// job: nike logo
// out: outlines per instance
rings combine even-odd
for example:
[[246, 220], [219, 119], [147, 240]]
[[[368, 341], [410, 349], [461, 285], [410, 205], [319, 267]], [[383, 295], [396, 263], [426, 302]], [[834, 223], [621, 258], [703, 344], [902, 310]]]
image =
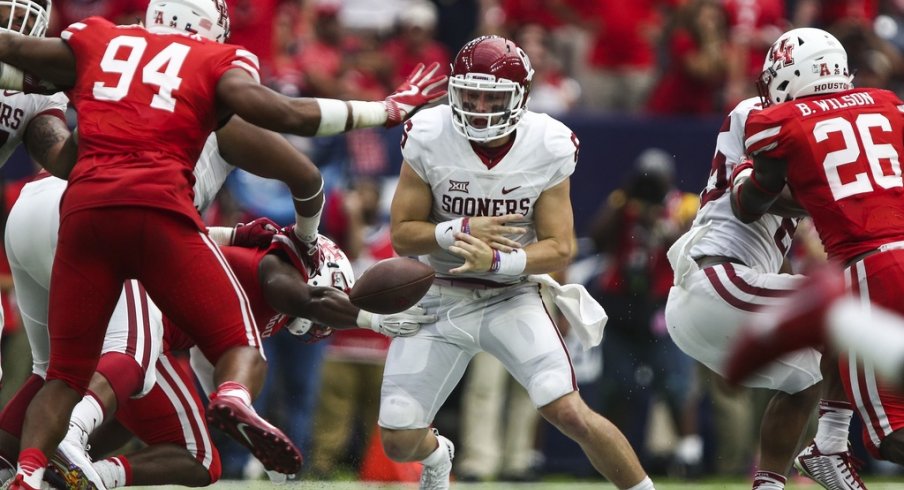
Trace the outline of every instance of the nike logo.
[[451, 232], [453, 230], [453, 226], [449, 226], [446, 231], [445, 233]]
[[238, 423], [237, 425], [236, 423], [236, 428], [243, 438], [246, 440], [250, 447], [254, 447], [254, 444], [247, 434], [246, 432], [246, 428], [249, 427], [248, 424], [242, 423]]
[[503, 187], [501, 192], [502, 192], [503, 195], [506, 195], [516, 190], [521, 188], [521, 186], [517, 186], [510, 189], [507, 189]]

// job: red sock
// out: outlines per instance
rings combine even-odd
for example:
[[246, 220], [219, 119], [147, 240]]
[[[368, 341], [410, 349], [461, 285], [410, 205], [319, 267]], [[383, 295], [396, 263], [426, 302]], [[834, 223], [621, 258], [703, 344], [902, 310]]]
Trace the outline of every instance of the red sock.
[[32, 475], [36, 470], [44, 468], [48, 462], [47, 458], [38, 448], [28, 448], [21, 451], [19, 455], [18, 464], [19, 469], [27, 476]]
[[131, 486], [133, 481], [133, 475], [131, 466], [127, 458], [123, 455], [119, 455], [110, 459], [117, 463], [123, 468], [125, 476], [125, 486]]

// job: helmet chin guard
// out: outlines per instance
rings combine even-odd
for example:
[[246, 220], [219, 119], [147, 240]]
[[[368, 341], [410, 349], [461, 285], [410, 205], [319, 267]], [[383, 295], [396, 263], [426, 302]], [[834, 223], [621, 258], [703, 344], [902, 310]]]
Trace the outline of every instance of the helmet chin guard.
[[484, 36], [467, 43], [458, 53], [452, 65], [452, 73], [449, 80], [449, 96], [453, 126], [458, 133], [475, 142], [485, 142], [501, 138], [513, 132], [522, 118], [529, 99], [530, 84], [534, 73], [527, 55], [513, 42], [498, 36]]
[[155, 33], [188, 33], [198, 35], [204, 38], [223, 43], [228, 39], [230, 23], [227, 6], [224, 0], [152, 0], [148, 6], [146, 12], [145, 25], [148, 31]]

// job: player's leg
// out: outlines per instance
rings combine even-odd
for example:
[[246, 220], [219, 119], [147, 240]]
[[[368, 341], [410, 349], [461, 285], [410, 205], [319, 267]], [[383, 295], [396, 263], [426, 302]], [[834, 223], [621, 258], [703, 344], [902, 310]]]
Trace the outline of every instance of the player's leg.
[[124, 250], [130, 250], [136, 223], [124, 217], [125, 221], [113, 221], [119, 223], [114, 232], [108, 224], [111, 212], [91, 210], [73, 213], [61, 223], [58, 244], [51, 277], [49, 323], [51, 354], [46, 383], [36, 395], [27, 411], [22, 435], [18, 474], [27, 485], [37, 489], [46, 463], [46, 455], [51, 454], [65, 435], [72, 409], [85, 393], [101, 351], [106, 326], [118, 298], [126, 272], [122, 259]]
[[543, 417], [580, 445], [595, 468], [619, 488], [652, 489], [653, 485], [642, 468], [634, 451], [622, 433], [609, 421], [589, 408], [577, 393], [577, 385], [572, 365], [564, 341], [542, 302], [535, 283], [509, 289], [485, 306], [486, 327], [480, 331], [479, 344], [487, 352], [495, 356], [527, 391]]
[[266, 368], [257, 327], [245, 293], [219, 249], [205, 234], [198, 231], [188, 219], [160, 211], [149, 218], [155, 232], [155, 243], [145, 249], [147, 259], [139, 276], [141, 281], [154, 301], [172, 322], [191, 336], [205, 355], [215, 366], [214, 377], [217, 388], [211, 397], [207, 412], [208, 420], [248, 448], [270, 470], [290, 475], [300, 470], [302, 456], [290, 439], [281, 431], [259, 416], [251, 406], [251, 401], [263, 385]]
[[221, 472], [219, 456], [211, 440], [208, 428], [204, 418], [204, 409], [191, 377], [170, 353], [159, 358], [156, 366], [157, 382], [152, 391], [142, 398], [128, 400], [122, 407], [118, 416], [119, 421], [149, 447], [127, 454], [123, 454], [94, 463], [94, 468], [103, 478], [107, 488], [134, 485], [165, 485], [205, 486], [218, 481]]

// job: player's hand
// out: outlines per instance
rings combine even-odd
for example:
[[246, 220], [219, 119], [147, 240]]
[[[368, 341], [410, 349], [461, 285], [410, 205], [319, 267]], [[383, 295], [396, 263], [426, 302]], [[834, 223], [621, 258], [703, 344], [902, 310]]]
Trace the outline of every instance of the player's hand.
[[367, 312], [362, 310], [359, 316], [359, 325], [364, 324], [363, 328], [368, 328], [374, 331], [389, 337], [408, 337], [417, 333], [424, 324], [434, 323], [438, 320], [436, 315], [428, 315], [424, 309], [419, 306], [414, 306], [400, 313], [385, 315]]
[[492, 265], [494, 250], [487, 243], [472, 235], [461, 233], [455, 233], [456, 242], [448, 250], [455, 255], [464, 259], [465, 263], [461, 266], [450, 270], [450, 273], [457, 274], [468, 272], [485, 272], [489, 271]]
[[279, 225], [266, 217], [260, 217], [248, 223], [240, 223], [234, 227], [231, 244], [235, 246], [250, 248], [263, 248], [269, 246], [274, 235], [279, 232]]
[[516, 235], [526, 233], [526, 228], [507, 225], [508, 222], [515, 221], [524, 221], [525, 217], [520, 214], [507, 214], [507, 215], [491, 217], [473, 217], [469, 218], [469, 234], [474, 237], [484, 242], [492, 248], [496, 249], [502, 252], [508, 253], [517, 248], [521, 248], [521, 244], [507, 237], [506, 235]]
[[308, 272], [309, 279], [319, 274], [321, 266], [324, 260], [324, 253], [317, 238], [311, 242], [303, 241], [295, 232], [296, 225], [293, 224], [282, 229], [282, 233], [290, 239], [297, 249], [300, 257]]
[[437, 75], [440, 64], [434, 61], [427, 70], [422, 63], [418, 64], [407, 80], [398, 87], [395, 92], [388, 96], [384, 101], [387, 114], [386, 127], [392, 127], [402, 123], [424, 106], [443, 98], [447, 92], [445, 88], [448, 79], [447, 75]]

